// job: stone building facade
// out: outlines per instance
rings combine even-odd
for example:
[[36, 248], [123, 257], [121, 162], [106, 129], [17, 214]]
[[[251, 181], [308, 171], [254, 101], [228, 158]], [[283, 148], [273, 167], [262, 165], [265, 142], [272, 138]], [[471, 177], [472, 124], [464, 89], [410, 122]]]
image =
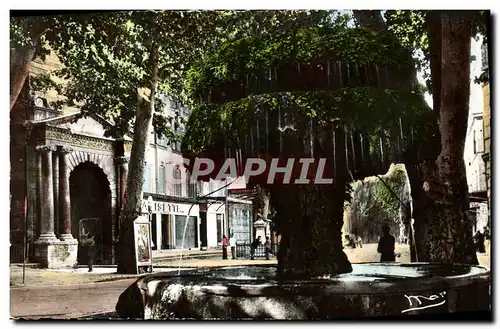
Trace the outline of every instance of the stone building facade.
[[[490, 103], [490, 87], [489, 83], [485, 83], [482, 85], [483, 95], [483, 120], [484, 142], [484, 154], [482, 155], [485, 165], [486, 176], [487, 192], [488, 200], [491, 208], [491, 157], [490, 153], [491, 149], [491, 127], [490, 120], [491, 116], [490, 114], [491, 110]], [[489, 70], [488, 55], [488, 51], [487, 44], [484, 42], [481, 49], [482, 53], [482, 70]]]
[[[127, 161], [131, 148], [131, 138], [116, 139], [104, 137], [104, 132], [110, 123], [99, 117], [91, 117], [83, 118], [79, 112], [65, 114], [47, 107], [44, 99], [31, 98], [25, 90], [17, 106], [11, 113], [11, 260], [22, 261], [23, 255], [23, 246], [26, 242], [29, 260], [38, 261], [42, 266], [51, 267], [72, 266], [79, 262], [78, 241], [84, 233], [92, 233], [96, 241], [96, 263], [111, 264], [115, 259], [115, 242], [118, 236], [118, 218], [123, 202], [127, 172]], [[87, 223], [93, 223], [91, 228]]]
[[[11, 262], [21, 262], [26, 254], [28, 261], [39, 262], [43, 267], [55, 268], [86, 264], [86, 256], [79, 243], [90, 233], [96, 241], [95, 264], [115, 264], [120, 214], [124, 205], [128, 164], [132, 143], [128, 136], [116, 139], [105, 136], [105, 132], [112, 124], [100, 116], [83, 117], [78, 109], [66, 108], [62, 111], [51, 108], [50, 103], [61, 97], [52, 91], [41, 93], [30, 90], [29, 76], [11, 113], [10, 132], [10, 154], [11, 174], [10, 197], [10, 222]], [[143, 186], [143, 213], [148, 214], [152, 224], [152, 237], [154, 249], [207, 248], [220, 246], [221, 235], [229, 235], [232, 223], [228, 204], [246, 204], [237, 198], [228, 201], [226, 182], [192, 182], [182, 163], [179, 144], [172, 145], [155, 134], [151, 127], [149, 146], [146, 151], [146, 163]], [[165, 97], [165, 115], [175, 117], [174, 128], [180, 134], [183, 130], [183, 124], [189, 115], [189, 110]], [[32, 64], [30, 76], [49, 72], [62, 66], [52, 53], [44, 63], [36, 59]], [[180, 183], [172, 183], [171, 176], [182, 178]], [[147, 200], [150, 196], [154, 200], [150, 209]], [[251, 212], [243, 212], [248, 218], [252, 218]], [[241, 187], [241, 181], [232, 188]], [[251, 219], [248, 226], [251, 231]]]
[[[228, 189], [237, 188], [245, 187], [243, 179], [227, 186], [228, 182], [211, 180], [210, 182], [193, 181], [183, 165], [183, 158], [180, 152], [180, 143], [171, 144], [168, 140], [158, 135], [151, 127], [149, 137], [149, 146], [146, 152], [146, 160], [143, 189], [144, 193], [144, 209], [146, 209], [147, 198], [151, 197], [154, 201], [150, 216], [152, 224], [153, 245], [156, 250], [202, 248], [220, 247], [223, 235], [228, 236], [233, 227], [231, 205], [245, 204], [246, 201], [235, 198], [228, 198]], [[182, 134], [190, 112], [188, 108], [165, 95], [162, 99], [164, 104], [163, 115], [168, 118], [172, 118], [171, 127], [176, 133]], [[251, 219], [251, 212], [244, 214]], [[174, 179], [180, 180], [175, 183]], [[246, 225], [251, 226], [251, 222]]]

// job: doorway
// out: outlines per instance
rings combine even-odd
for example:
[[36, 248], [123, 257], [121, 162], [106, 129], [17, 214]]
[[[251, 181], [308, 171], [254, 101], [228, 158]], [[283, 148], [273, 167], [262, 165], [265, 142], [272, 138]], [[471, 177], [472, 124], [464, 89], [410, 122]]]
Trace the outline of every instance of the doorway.
[[[69, 178], [70, 188], [71, 212], [71, 234], [78, 240], [82, 240], [81, 221], [87, 219], [92, 219], [94, 233], [95, 247], [95, 264], [107, 264], [111, 263], [112, 257], [111, 253], [104, 253], [103, 250], [111, 250], [112, 246], [111, 199], [111, 192], [109, 182], [103, 170], [93, 163], [89, 162], [84, 162], [75, 167], [71, 173]], [[87, 258], [81, 251], [79, 247], [77, 260], [79, 264], [86, 264]]]

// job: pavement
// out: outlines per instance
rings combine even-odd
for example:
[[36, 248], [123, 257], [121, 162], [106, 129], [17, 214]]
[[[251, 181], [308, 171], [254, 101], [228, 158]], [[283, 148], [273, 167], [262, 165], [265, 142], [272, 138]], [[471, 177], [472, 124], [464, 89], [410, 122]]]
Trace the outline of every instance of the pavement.
[[117, 281], [58, 286], [43, 287], [39, 286], [35, 287], [11, 288], [11, 296], [10, 307], [11, 317], [29, 320], [45, 318], [59, 319], [63, 319], [93, 316], [98, 314], [114, 312], [115, 306], [119, 296], [126, 288], [137, 279], [134, 278]]
[[[41, 269], [31, 267], [26, 269], [25, 284], [22, 283], [22, 268], [18, 265], [11, 265], [10, 313], [12, 318], [38, 319], [43, 318], [65, 319], [72, 318], [106, 318], [113, 313], [119, 296], [127, 287], [137, 279], [140, 275], [124, 275], [116, 274], [116, 267], [112, 266], [95, 267], [94, 272], [89, 273], [87, 268], [55, 270]], [[276, 259], [266, 260], [249, 260], [243, 259], [237, 260], [227, 259], [229, 260], [203, 258], [199, 259], [189, 258], [180, 260], [173, 257], [161, 260], [154, 266], [154, 272], [203, 267], [233, 266], [267, 264], [273, 264], [277, 263]], [[369, 262], [378, 262], [380, 256], [376, 251], [376, 244], [368, 244], [360, 248], [351, 249], [347, 247], [344, 251], [352, 263]], [[408, 245], [396, 245], [396, 253], [401, 254], [396, 260], [400, 262], [410, 262], [410, 254]], [[478, 254], [480, 265], [489, 268], [489, 243], [487, 243], [487, 254]]]

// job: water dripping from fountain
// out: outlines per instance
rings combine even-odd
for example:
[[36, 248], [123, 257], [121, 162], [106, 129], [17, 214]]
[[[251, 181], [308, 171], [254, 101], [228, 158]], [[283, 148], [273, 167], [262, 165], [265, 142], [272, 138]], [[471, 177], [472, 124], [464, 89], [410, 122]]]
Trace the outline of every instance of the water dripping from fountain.
[[410, 126], [411, 138], [411, 144], [413, 147], [414, 143], [414, 135], [413, 126]]
[[380, 83], [379, 69], [378, 65], [375, 64], [376, 73], [377, 85], [381, 84]]
[[359, 69], [359, 65], [357, 64], [355, 64], [355, 66], [356, 80], [358, 81], [358, 85], [361, 86], [361, 77]]
[[224, 137], [224, 159], [227, 159], [228, 156], [227, 151], [227, 137]]
[[379, 139], [380, 150], [382, 166], [386, 165], [385, 164], [384, 158], [383, 141], [381, 136]]
[[245, 85], [246, 94], [249, 95], [250, 93], [250, 87], [249, 74], [246, 74], [246, 87]]
[[331, 61], [327, 60], [327, 87], [331, 86], [330, 85], [330, 79], [331, 71], [330, 62]]
[[342, 73], [341, 62], [339, 61], [337, 62], [338, 66], [338, 73], [340, 84], [340, 88], [343, 88], [343, 78]]
[[275, 67], [273, 67], [274, 75], [273, 89], [275, 92], [278, 91], [278, 83], [277, 68]]
[[346, 168], [349, 168], [349, 160], [348, 143], [348, 133], [347, 130], [344, 134], [344, 143], [346, 158]]
[[352, 133], [350, 134], [351, 146], [352, 150], [353, 170], [356, 170], [356, 155], [354, 143], [354, 137]]
[[364, 146], [364, 138], [363, 134], [360, 133], [359, 135], [360, 137], [361, 156], [361, 160], [364, 167], [365, 161], [365, 155], [364, 151], [365, 153]]
[[253, 154], [254, 154], [255, 147], [254, 146], [253, 129], [253, 125], [251, 125], [250, 128], [250, 146], [251, 148], [250, 153]]
[[243, 162], [242, 155], [242, 151], [240, 147], [238, 150], [240, 162], [241, 174], [242, 176], [244, 168], [243, 167], [244, 163]]
[[279, 149], [281, 155], [283, 148], [283, 140], [281, 128], [281, 102], [278, 102], [278, 125], [279, 141]]
[[400, 133], [401, 139], [404, 139], [403, 128], [402, 123], [402, 119], [400, 116], [399, 121]]
[[309, 126], [310, 144], [310, 157], [314, 157], [314, 143], [313, 126], [313, 120], [314, 119], [310, 118]]
[[350, 66], [351, 65], [347, 64], [347, 86], [351, 86], [350, 75]]
[[351, 181], [354, 182], [356, 181], [353, 175], [351, 170], [348, 168], [347, 169], [347, 170], [351, 178]]
[[260, 120], [256, 119], [256, 138], [257, 152], [259, 152], [260, 154], [261, 148], [260, 131], [259, 121]]
[[268, 111], [266, 111], [265, 116], [265, 132], [266, 150], [266, 154], [269, 154], [269, 115]]

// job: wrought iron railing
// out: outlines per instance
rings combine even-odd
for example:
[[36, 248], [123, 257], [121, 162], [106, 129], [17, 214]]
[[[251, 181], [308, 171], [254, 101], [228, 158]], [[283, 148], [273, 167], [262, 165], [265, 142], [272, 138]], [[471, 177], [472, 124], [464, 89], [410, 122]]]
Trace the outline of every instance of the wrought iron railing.
[[236, 248], [236, 257], [239, 259], [252, 259], [250, 258], [259, 259], [268, 259], [275, 258], [278, 252], [279, 248], [279, 244], [271, 244], [267, 245], [261, 244], [253, 251], [253, 258], [252, 255], [252, 248], [250, 243], [237, 243]]

